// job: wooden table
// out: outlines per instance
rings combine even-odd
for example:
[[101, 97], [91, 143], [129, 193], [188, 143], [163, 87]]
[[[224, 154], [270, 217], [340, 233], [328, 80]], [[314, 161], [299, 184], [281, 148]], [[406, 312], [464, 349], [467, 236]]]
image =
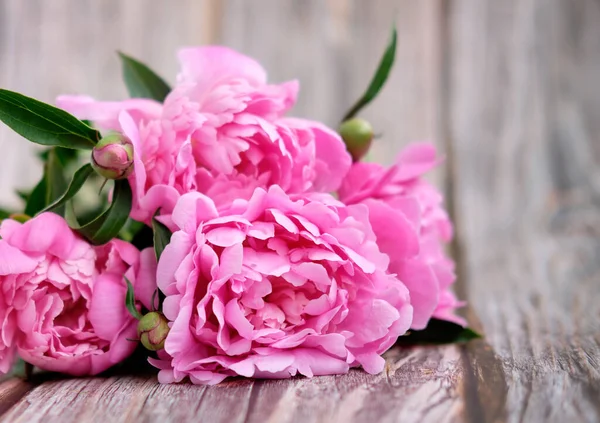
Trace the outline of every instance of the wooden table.
[[[451, 248], [459, 266], [458, 293], [470, 303], [465, 312], [470, 324], [485, 334], [485, 339], [466, 345], [390, 350], [385, 372], [375, 377], [354, 369], [348, 375], [279, 381], [236, 380], [213, 387], [157, 384], [153, 376], [119, 376], [83, 379], [56, 379], [34, 384], [11, 378], [0, 384], [1, 421], [220, 422], [456, 422], [597, 422], [600, 418], [600, 2], [592, 0], [406, 1], [236, 1], [52, 0], [0, 0], [0, 86], [48, 100], [63, 92], [84, 92], [106, 99], [125, 97], [114, 50], [118, 48], [144, 60], [172, 80], [177, 69], [173, 51], [182, 44], [220, 43], [232, 46], [260, 59], [275, 82], [298, 76], [303, 86], [295, 113], [335, 125], [344, 110], [363, 89], [388, 38], [393, 18], [400, 33], [397, 65], [383, 95], [364, 114], [384, 136], [374, 145], [373, 157], [389, 164], [401, 146], [412, 139], [434, 139], [447, 157], [446, 163], [432, 178], [447, 191], [447, 202], [457, 225], [457, 239]], [[0, 201], [14, 205], [13, 187], [28, 187], [40, 176], [31, 147], [1, 127]]]

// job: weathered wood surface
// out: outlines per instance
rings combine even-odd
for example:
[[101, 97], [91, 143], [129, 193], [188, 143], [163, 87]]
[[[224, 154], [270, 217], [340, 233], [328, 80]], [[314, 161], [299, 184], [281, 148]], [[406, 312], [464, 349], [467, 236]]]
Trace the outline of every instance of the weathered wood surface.
[[460, 235], [463, 288], [476, 316], [481, 322], [492, 350], [488, 359], [481, 361], [476, 347], [470, 347], [478, 400], [469, 406], [478, 421], [600, 421], [600, 229], [600, 87], [597, 81], [600, 63], [600, 4], [596, 1], [516, 0], [497, 2], [450, 3], [446, 41], [448, 92], [446, 137], [451, 145], [455, 211]]
[[[600, 84], [600, 3], [592, 0], [507, 0], [496, 2], [448, 0], [396, 1], [196, 1], [158, 2], [136, 1], [0, 0], [0, 85], [50, 101], [61, 92], [83, 92], [105, 99], [125, 97], [114, 50], [118, 48], [144, 59], [171, 81], [177, 67], [173, 53], [179, 45], [222, 43], [240, 49], [263, 62], [274, 82], [299, 77], [302, 88], [296, 114], [335, 124], [343, 111], [363, 88], [388, 37], [392, 19], [397, 23], [400, 39], [396, 69], [384, 93], [364, 114], [385, 135], [374, 147], [373, 158], [388, 164], [404, 143], [416, 139], [435, 139], [449, 159], [433, 178], [447, 189], [449, 204], [457, 222], [458, 239], [454, 251], [460, 267], [459, 293], [469, 301], [468, 318], [487, 338], [467, 345], [389, 351], [385, 373], [373, 377], [357, 369], [344, 376], [278, 381], [234, 380], [215, 387], [159, 386], [151, 376], [55, 380], [33, 383], [10, 380], [0, 383], [0, 421], [137, 421], [310, 422], [314, 421], [453, 422], [592, 422], [600, 420], [600, 267]], [[29, 187], [40, 174], [28, 146], [0, 127], [0, 149], [4, 152], [0, 173], [0, 203], [15, 204], [16, 198], [7, 194], [13, 187]]]

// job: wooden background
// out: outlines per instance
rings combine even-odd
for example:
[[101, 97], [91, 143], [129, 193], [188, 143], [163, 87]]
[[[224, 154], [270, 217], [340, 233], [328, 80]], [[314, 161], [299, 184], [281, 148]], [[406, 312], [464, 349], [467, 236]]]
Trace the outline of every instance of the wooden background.
[[[159, 386], [152, 377], [113, 377], [49, 381], [39, 384], [12, 379], [0, 384], [1, 421], [116, 421], [384, 422], [596, 422], [600, 420], [600, 8], [599, 0], [401, 0], [351, 1], [343, 0], [169, 1], [129, 0], [0, 0], [0, 86], [50, 101], [59, 93], [87, 93], [105, 100], [125, 98], [115, 49], [120, 49], [147, 62], [172, 82], [177, 69], [174, 53], [179, 46], [212, 43], [229, 45], [257, 58], [268, 68], [272, 82], [299, 78], [302, 92], [294, 114], [321, 120], [333, 126], [365, 86], [388, 39], [392, 20], [398, 26], [399, 42], [396, 67], [383, 93], [364, 114], [384, 136], [373, 148], [373, 159], [389, 164], [396, 153], [409, 140], [435, 140], [448, 159], [432, 177], [446, 192], [448, 205], [456, 221], [458, 237], [452, 248], [459, 267], [458, 291], [469, 303], [466, 314], [471, 324], [485, 333], [486, 339], [465, 345], [389, 351], [385, 373], [373, 377], [357, 369], [344, 376], [286, 381], [232, 381], [215, 387]], [[32, 186], [41, 171], [32, 156], [32, 147], [1, 126], [0, 204], [15, 205], [12, 188]]]

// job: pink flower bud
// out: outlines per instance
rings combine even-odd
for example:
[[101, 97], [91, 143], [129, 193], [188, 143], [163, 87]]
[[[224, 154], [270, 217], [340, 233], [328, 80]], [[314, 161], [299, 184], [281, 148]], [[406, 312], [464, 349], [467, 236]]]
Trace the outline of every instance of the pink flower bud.
[[163, 314], [158, 312], [150, 312], [142, 317], [139, 321], [137, 331], [140, 341], [145, 348], [152, 351], [157, 351], [163, 349], [164, 347], [165, 340], [170, 329], [167, 320]]
[[130, 140], [122, 134], [115, 133], [102, 138], [92, 150], [92, 165], [95, 171], [102, 176], [108, 179], [122, 179], [128, 177], [131, 173], [133, 169], [133, 146]]
[[369, 150], [373, 137], [373, 129], [370, 123], [363, 119], [357, 118], [353, 118], [343, 122], [340, 126], [339, 132], [346, 145], [348, 151], [355, 162], [360, 160]]

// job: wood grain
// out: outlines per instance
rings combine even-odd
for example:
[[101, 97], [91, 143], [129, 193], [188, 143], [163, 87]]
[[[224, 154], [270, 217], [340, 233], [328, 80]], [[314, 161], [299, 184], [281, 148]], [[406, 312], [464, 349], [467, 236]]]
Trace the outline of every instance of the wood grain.
[[129, 422], [133, 421], [156, 422], [208, 421], [213, 422], [286, 422], [376, 421], [380, 422], [413, 421], [451, 422], [456, 420], [462, 409], [459, 399], [461, 374], [460, 351], [454, 346], [420, 349], [394, 350], [387, 354], [387, 365], [384, 373], [374, 376], [359, 370], [352, 370], [348, 375], [275, 381], [261, 380], [234, 380], [210, 387], [187, 385], [158, 385], [154, 377], [136, 376], [60, 380], [47, 382], [33, 390], [0, 419], [3, 422]]
[[468, 347], [469, 362], [473, 369], [472, 395], [467, 396], [467, 415], [474, 421], [571, 421], [592, 422], [600, 420], [600, 319], [599, 225], [600, 221], [600, 93], [596, 78], [600, 69], [600, 4], [596, 1], [527, 0], [495, 2], [453, 2], [448, 9], [448, 110], [447, 138], [452, 147], [455, 211], [461, 242], [461, 274], [469, 282], [464, 291], [474, 313], [478, 316], [491, 348], [485, 358], [475, 345]]
[[12, 377], [8, 379], [0, 381], [0, 416], [7, 411], [16, 403], [29, 391], [33, 388], [33, 384], [16, 377]]

